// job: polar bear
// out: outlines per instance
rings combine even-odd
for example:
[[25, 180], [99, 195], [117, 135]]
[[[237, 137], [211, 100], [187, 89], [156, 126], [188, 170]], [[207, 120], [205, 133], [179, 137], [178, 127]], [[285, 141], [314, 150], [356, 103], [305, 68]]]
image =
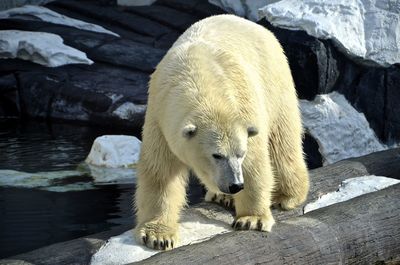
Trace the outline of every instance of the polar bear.
[[280, 203], [282, 209], [292, 209], [305, 201], [309, 186], [308, 173], [302, 153], [302, 128], [298, 102], [290, 70], [282, 48], [273, 34], [261, 26], [233, 15], [220, 15], [207, 18], [194, 24], [181, 35], [158, 65], [150, 80], [148, 104], [143, 131], [143, 140], [139, 164], [135, 203], [137, 214], [136, 239], [151, 248], [165, 250], [173, 248], [178, 244], [178, 224], [180, 211], [185, 204], [185, 191], [189, 170], [191, 169], [208, 190], [206, 197], [210, 200], [220, 197], [234, 201], [236, 217], [233, 225], [234, 229], [270, 231], [274, 223], [270, 208], [272, 202]]

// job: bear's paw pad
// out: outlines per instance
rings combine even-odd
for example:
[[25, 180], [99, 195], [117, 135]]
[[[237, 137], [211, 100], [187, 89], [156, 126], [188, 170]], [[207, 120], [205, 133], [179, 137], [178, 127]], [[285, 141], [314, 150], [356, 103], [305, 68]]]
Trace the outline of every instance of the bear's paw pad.
[[271, 217], [255, 216], [242, 216], [244, 217], [240, 217], [236, 218], [232, 225], [232, 227], [236, 230], [256, 230], [261, 231], [270, 232], [275, 222], [272, 216]]
[[218, 194], [208, 191], [207, 192], [205, 197], [205, 201], [208, 202], [215, 202], [227, 208], [234, 209], [235, 206], [233, 196], [225, 194]]
[[137, 229], [136, 236], [137, 242], [140, 242], [150, 248], [158, 250], [168, 250], [172, 249], [177, 246], [178, 240], [178, 236], [176, 230], [170, 227], [161, 224], [155, 223], [147, 223]]

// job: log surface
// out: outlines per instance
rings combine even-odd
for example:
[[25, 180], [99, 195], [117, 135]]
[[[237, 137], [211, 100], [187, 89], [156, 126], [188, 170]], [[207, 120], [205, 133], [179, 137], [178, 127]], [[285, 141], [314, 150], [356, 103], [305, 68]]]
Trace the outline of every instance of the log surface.
[[247, 231], [233, 232], [215, 237], [209, 241], [198, 244], [185, 246], [173, 251], [158, 254], [148, 259], [134, 264], [216, 264], [220, 265], [227, 264], [321, 264], [372, 264], [382, 262], [400, 262], [400, 202], [400, 183], [384, 190], [364, 195], [342, 203], [323, 208], [307, 214], [284, 221], [275, 225], [272, 233], [251, 232]]

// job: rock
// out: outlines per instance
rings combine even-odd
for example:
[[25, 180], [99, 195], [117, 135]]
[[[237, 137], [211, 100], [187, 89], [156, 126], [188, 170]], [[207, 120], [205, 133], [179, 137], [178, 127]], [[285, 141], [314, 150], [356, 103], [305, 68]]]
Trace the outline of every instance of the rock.
[[181, 32], [185, 30], [192, 24], [199, 20], [198, 18], [177, 10], [168, 7], [162, 6], [152, 5], [154, 6], [145, 6], [129, 7], [124, 9], [125, 11], [143, 16], [173, 28]]
[[303, 153], [304, 151], [307, 167], [308, 169], [312, 169], [322, 167], [323, 165], [323, 159], [321, 154], [319, 151], [319, 147], [318, 143], [309, 133], [305, 133], [305, 134], [303, 142]]
[[309, 134], [318, 142], [319, 150], [323, 157], [323, 164], [327, 165], [346, 158], [355, 157], [387, 149], [385, 145], [381, 144], [362, 113], [357, 112], [348, 102], [343, 95], [336, 92], [329, 93], [331, 94], [317, 96], [314, 101], [301, 100], [301, 111], [304, 126]]
[[167, 51], [150, 47], [149, 46], [131, 41], [122, 39], [120, 40], [116, 40], [102, 45], [94, 49], [90, 52], [88, 54], [90, 57], [97, 61], [109, 63], [115, 65], [128, 67], [132, 69], [138, 70], [150, 73], [154, 71], [155, 67], [165, 54]]
[[146, 107], [146, 105], [138, 105], [131, 102], [125, 102], [116, 109], [113, 112], [113, 114], [124, 120], [130, 120], [135, 113], [145, 113]]
[[7, 74], [9, 75], [0, 76], [0, 117], [19, 117], [19, 104], [18, 100], [17, 81], [13, 74]]
[[71, 47], [64, 45], [62, 38], [56, 35], [42, 32], [33, 32], [13, 30], [4, 30], [0, 32], [0, 58], [18, 58], [31, 61], [49, 67], [55, 67], [68, 64], [91, 64], [94, 62], [87, 58], [86, 54]]
[[25, 6], [11, 9], [0, 12], [0, 19], [11, 18], [25, 19], [31, 21], [37, 19], [47, 22], [73, 27], [80, 29], [107, 34], [113, 35], [119, 37], [119, 35], [111, 31], [107, 30], [100, 26], [75, 19], [60, 14], [49, 9], [45, 7], [42, 7], [30, 5]]
[[[117, 126], [131, 128], [139, 128], [143, 125], [144, 109], [129, 109], [124, 119], [113, 113], [117, 109], [126, 102], [131, 102], [140, 106], [147, 102], [147, 89], [148, 75], [138, 72], [98, 64], [88, 67], [67, 66], [56, 68], [43, 68], [26, 65], [22, 68], [22, 62], [13, 64], [4, 62], [12, 72], [13, 68], [18, 71], [25, 70], [18, 74], [19, 94], [19, 101], [21, 105], [21, 113], [26, 116], [49, 119], [56, 119], [86, 122], [103, 126]], [[2, 65], [0, 60], [0, 69]]]
[[376, 1], [367, 0], [351, 1], [336, 0], [327, 2], [322, 0], [309, 0], [299, 1], [283, 0], [266, 6], [259, 11], [275, 26], [296, 30], [304, 30], [310, 35], [322, 39], [332, 39], [338, 48], [355, 60], [363, 63], [383, 66], [387, 67], [393, 64], [400, 63], [400, 42], [396, 41], [400, 38], [399, 26], [400, 28], [400, 5], [390, 0]]
[[83, 3], [76, 1], [61, 0], [50, 4], [50, 6], [60, 7], [74, 11], [86, 16], [91, 17], [121, 26], [122, 27], [140, 34], [157, 38], [173, 30], [161, 24], [146, 18], [129, 13], [121, 12], [116, 9], [112, 7], [104, 7], [88, 2]]
[[222, 9], [203, 0], [158, 0], [153, 4], [159, 6], [164, 6], [184, 12], [192, 15], [200, 20], [201, 18], [205, 18], [214, 15], [226, 13]]
[[[46, 7], [61, 14], [66, 15], [72, 18], [76, 19], [81, 20], [95, 24], [100, 25], [107, 29], [120, 35], [120, 37], [138, 42], [147, 44], [151, 45], [154, 41], [154, 37], [148, 36], [143, 35], [125, 28], [118, 24], [108, 20], [103, 19], [99, 17], [94, 18], [93, 16], [88, 16], [79, 12], [80, 11], [73, 10], [68, 7], [60, 7], [56, 2], [52, 2], [48, 4], [47, 3]], [[80, 2], [83, 4], [86, 2]]]
[[168, 6], [175, 9], [183, 11], [190, 11], [194, 9], [199, 3], [203, 1], [204, 0], [157, 0], [155, 4], [159, 5], [163, 5]]
[[332, 46], [329, 42], [319, 40], [314, 37], [308, 35], [303, 31], [294, 31], [285, 29], [281, 29], [273, 26], [265, 20], [259, 23], [273, 32], [283, 46], [286, 55], [288, 59], [298, 95], [301, 99], [313, 100], [316, 95], [332, 92], [340, 75], [340, 68], [341, 57]]
[[377, 68], [361, 66], [351, 62], [346, 62], [341, 67], [341, 74], [335, 89], [346, 96], [346, 97], [357, 110], [363, 112], [377, 136], [389, 145], [400, 142], [400, 125], [398, 113], [400, 104], [399, 89], [398, 83], [400, 80], [400, 67], [396, 66], [392, 66], [388, 68]]
[[271, 3], [276, 2], [280, 0], [239, 0], [209, 0], [209, 3], [213, 4], [220, 7], [226, 11], [226, 12], [238, 15], [242, 17], [245, 17], [253, 21], [258, 21], [264, 17], [259, 15], [259, 9]]
[[[150, 73], [165, 53], [164, 49], [157, 49], [147, 45], [128, 40], [123, 40], [114, 36], [72, 28], [40, 21], [30, 21], [14, 19], [4, 19], [0, 25], [0, 29], [13, 29], [39, 31], [43, 31], [56, 34], [61, 36], [66, 44], [87, 53], [90, 58], [99, 62], [105, 62], [110, 64], [126, 66]], [[176, 40], [173, 38], [172, 42]], [[162, 39], [158, 41], [164, 41]]]
[[85, 161], [88, 164], [98, 166], [112, 168], [125, 167], [132, 167], [138, 162], [141, 144], [140, 140], [133, 136], [119, 135], [104, 135], [106, 136], [97, 137], [94, 142], [90, 152], [88, 156]]
[[0, 2], [0, 10], [4, 10], [8, 9], [22, 6], [27, 5], [42, 5], [52, 1], [55, 1], [53, 0], [3, 0], [1, 1]]
[[400, 126], [398, 120], [398, 115], [393, 115], [397, 110], [397, 106], [400, 106], [400, 97], [396, 96], [399, 90], [395, 80], [399, 80], [400, 74], [400, 68], [396, 65], [387, 68], [379, 67], [373, 67], [362, 64], [358, 64], [338, 51], [330, 40], [321, 40], [309, 35], [305, 32], [278, 28], [264, 20], [259, 23], [271, 30], [276, 36], [283, 46], [288, 59], [298, 94], [301, 99], [313, 100], [316, 95], [329, 93], [333, 91], [337, 91], [344, 95], [357, 110], [364, 113], [371, 127], [379, 138], [390, 145], [396, 142], [400, 142]]
[[52, 33], [58, 35], [63, 39], [65, 44], [81, 51], [86, 52], [98, 46], [110, 41], [118, 39], [119, 38], [112, 35], [104, 34], [83, 30], [78, 29], [51, 23], [39, 21], [32, 21], [17, 19], [2, 19], [0, 25], [0, 30], [11, 30], [34, 31], [39, 31], [43, 32]]
[[117, 0], [117, 4], [123, 6], [144, 6], [153, 4], [156, 0]]
[[386, 93], [385, 120], [385, 127], [384, 131], [386, 140], [389, 144], [400, 143], [400, 90], [400, 66], [393, 66], [387, 70], [386, 75], [386, 83], [387, 89]]

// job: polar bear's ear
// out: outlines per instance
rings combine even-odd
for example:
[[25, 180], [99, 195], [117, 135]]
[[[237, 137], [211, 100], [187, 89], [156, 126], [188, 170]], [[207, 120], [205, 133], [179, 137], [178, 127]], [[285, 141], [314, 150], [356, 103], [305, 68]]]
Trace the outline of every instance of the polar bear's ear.
[[247, 128], [248, 136], [251, 137], [252, 137], [258, 134], [258, 128], [254, 126], [251, 126]]
[[183, 136], [188, 139], [192, 138], [196, 133], [197, 129], [197, 127], [193, 124], [187, 124], [183, 129]]

